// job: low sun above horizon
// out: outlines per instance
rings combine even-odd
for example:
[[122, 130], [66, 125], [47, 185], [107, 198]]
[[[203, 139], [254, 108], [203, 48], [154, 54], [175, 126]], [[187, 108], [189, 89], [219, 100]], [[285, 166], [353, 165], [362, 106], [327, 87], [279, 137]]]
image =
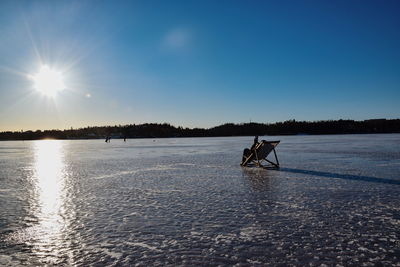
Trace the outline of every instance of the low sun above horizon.
[[33, 81], [33, 85], [35, 89], [47, 97], [52, 98], [56, 97], [57, 93], [58, 93], [64, 90], [66, 86], [65, 86], [63, 74], [62, 72], [55, 69], [51, 68], [47, 65], [42, 65], [37, 73], [28, 76]]

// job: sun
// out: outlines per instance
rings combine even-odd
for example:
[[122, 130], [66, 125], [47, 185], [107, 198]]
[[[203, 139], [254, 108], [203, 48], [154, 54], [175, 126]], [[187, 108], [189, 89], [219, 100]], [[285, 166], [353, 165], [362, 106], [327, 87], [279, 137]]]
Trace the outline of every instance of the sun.
[[57, 70], [53, 69], [46, 65], [42, 65], [37, 73], [28, 77], [33, 81], [35, 89], [47, 97], [54, 98], [57, 94], [65, 89], [65, 85], [63, 75], [63, 73]]

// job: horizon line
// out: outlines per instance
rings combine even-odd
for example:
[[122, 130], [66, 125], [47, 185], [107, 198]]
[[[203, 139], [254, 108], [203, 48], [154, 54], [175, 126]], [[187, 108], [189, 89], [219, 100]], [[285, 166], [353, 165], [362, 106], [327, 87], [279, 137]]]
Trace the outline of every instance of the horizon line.
[[137, 123], [139, 124], [133, 123], [123, 124], [107, 125], [87, 126], [73, 128], [75, 127], [71, 126], [70, 128], [58, 129], [38, 129], [34, 130], [30, 129], [26, 130], [20, 129], [22, 130], [0, 130], [0, 133], [11, 132], [15, 133], [16, 132], [27, 132], [32, 131], [30, 132], [43, 131], [57, 131], [78, 130], [88, 128], [114, 127], [124, 127], [132, 125], [137, 125], [154, 124], [161, 125], [166, 124], [172, 126], [176, 128], [191, 129], [202, 129], [207, 130], [215, 128], [221, 126], [229, 124], [237, 125], [256, 124], [261, 124], [268, 125], [280, 123], [291, 122], [304, 122], [309, 123], [322, 122], [343, 121], [347, 121], [362, 122], [369, 121], [392, 120], [400, 120], [400, 118], [393, 118], [395, 119], [387, 118], [374, 118], [372, 119], [357, 120], [351, 119], [335, 119], [313, 120], [310, 121], [304, 120], [289, 119], [284, 121], [266, 122], [255, 122], [255, 121], [235, 123], [233, 122], [227, 122], [217, 125], [210, 127], [191, 127], [177, 126], [171, 123], [167, 122], [153, 122]]

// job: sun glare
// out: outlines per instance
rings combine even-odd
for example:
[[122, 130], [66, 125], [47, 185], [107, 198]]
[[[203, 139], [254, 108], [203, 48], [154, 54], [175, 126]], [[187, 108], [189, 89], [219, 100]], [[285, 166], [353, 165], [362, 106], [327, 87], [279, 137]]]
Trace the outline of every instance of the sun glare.
[[58, 93], [65, 89], [65, 86], [62, 72], [53, 69], [46, 65], [42, 65], [38, 73], [28, 76], [33, 80], [34, 84], [34, 88], [46, 96], [54, 98]]

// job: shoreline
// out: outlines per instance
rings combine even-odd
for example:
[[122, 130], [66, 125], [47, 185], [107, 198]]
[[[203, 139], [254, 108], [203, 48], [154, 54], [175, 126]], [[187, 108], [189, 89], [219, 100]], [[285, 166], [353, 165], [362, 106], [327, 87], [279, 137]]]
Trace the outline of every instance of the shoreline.
[[[291, 136], [337, 136], [342, 135], [346, 136], [363, 135], [391, 135], [400, 134], [400, 132], [390, 132], [388, 133], [344, 133], [322, 134], [288, 134], [266, 135], [259, 135], [259, 137], [265, 137], [272, 136], [270, 137], [281, 136], [286, 136], [284, 137]], [[156, 137], [127, 137], [126, 139], [136, 140], [137, 139], [172, 139], [177, 138], [181, 139], [188, 138], [215, 138], [238, 137], [250, 137], [252, 138], [256, 135], [227, 135], [223, 136], [178, 136]], [[71, 140], [69, 141], [76, 140], [103, 140], [107, 137], [105, 135], [104, 137], [94, 138], [51, 138], [51, 137], [36, 139], [0, 139], [0, 142], [15, 141], [27, 141], [50, 140]], [[123, 140], [123, 137], [119, 137], [117, 138], [111, 138], [111, 140]]]
[[275, 136], [280, 135], [284, 136], [293, 135], [321, 135], [344, 134], [369, 134], [400, 133], [400, 119], [372, 119], [370, 120], [359, 121], [349, 120], [303, 121], [290, 120], [282, 122], [270, 123], [255, 123], [255, 122], [236, 124], [232, 123], [227, 123], [211, 128], [184, 128], [180, 126], [176, 126], [166, 123], [153, 123], [106, 126], [102, 126], [88, 127], [76, 129], [73, 128], [61, 130], [56, 129], [50, 130], [22, 131], [12, 131], [0, 132], [0, 140], [38, 140], [50, 138], [63, 140], [76, 139], [104, 139], [109, 136], [113, 139], [122, 138], [149, 138], [192, 137], [215, 137], [238, 136]]

